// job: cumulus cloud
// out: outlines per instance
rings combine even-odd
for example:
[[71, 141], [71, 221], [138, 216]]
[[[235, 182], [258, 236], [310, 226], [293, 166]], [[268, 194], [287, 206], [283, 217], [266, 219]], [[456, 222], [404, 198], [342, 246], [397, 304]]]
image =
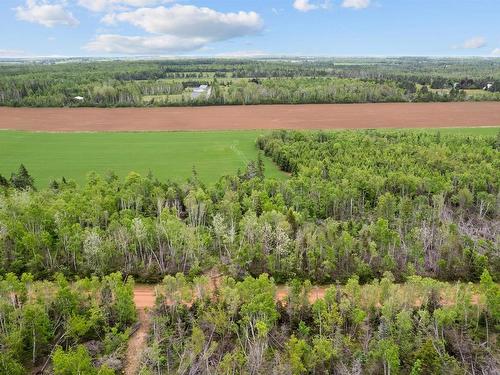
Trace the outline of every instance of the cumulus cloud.
[[168, 54], [176, 52], [185, 52], [201, 48], [210, 41], [205, 38], [200, 37], [194, 38], [185, 38], [168, 35], [144, 36], [127, 36], [112, 34], [97, 35], [95, 40], [87, 44], [84, 48], [90, 52], [120, 54], [137, 54], [141, 55], [152, 54]]
[[496, 48], [490, 53], [494, 56], [500, 56], [500, 48]]
[[329, 8], [330, 4], [330, 0], [326, 0], [320, 3], [313, 3], [309, 0], [294, 0], [293, 7], [298, 10], [302, 12], [308, 12], [312, 10], [322, 9], [326, 9]]
[[94, 12], [100, 12], [114, 10], [127, 9], [127, 7], [139, 7], [154, 6], [162, 3], [166, 3], [173, 2], [173, 0], [78, 0], [79, 5], [88, 9]]
[[222, 13], [206, 7], [199, 7], [188, 5], [176, 5], [169, 8], [162, 7], [152, 8], [142, 8], [134, 11], [108, 15], [103, 18], [103, 22], [110, 24], [118, 22], [127, 22], [148, 32], [159, 34], [166, 34], [187, 37], [191, 37], [202, 36], [215, 41], [222, 40], [255, 33], [261, 30], [263, 23], [261, 18], [257, 13], [253, 12]]
[[343, 0], [342, 5], [342, 7], [347, 8], [360, 9], [364, 9], [370, 6], [371, 4], [371, 0]]
[[66, 9], [64, 2], [51, 3], [46, 0], [27, 0], [25, 6], [20, 6], [15, 8], [17, 19], [33, 23], [37, 23], [47, 27], [52, 27], [58, 25], [75, 26], [79, 24], [79, 21], [73, 16], [71, 12]]
[[317, 9], [318, 7], [317, 5], [313, 4], [308, 0], [295, 0], [293, 4], [293, 7], [298, 10], [304, 12], [306, 12]]
[[484, 47], [486, 44], [486, 39], [481, 36], [477, 36], [479, 37], [475, 37], [465, 40], [463, 44], [459, 46], [460, 48], [467, 49], [476, 49]]
[[211, 43], [254, 34], [260, 31], [264, 25], [260, 16], [254, 12], [221, 13], [209, 8], [189, 5], [175, 5], [169, 8], [161, 6], [154, 8], [141, 8], [130, 12], [112, 13], [105, 16], [102, 21], [110, 25], [118, 23], [128, 23], [155, 35], [141, 36], [123, 36], [112, 34], [100, 35], [93, 41], [86, 45], [86, 49], [95, 52], [137, 54], [160, 53], [170, 53], [178, 51], [186, 51], [198, 49]]

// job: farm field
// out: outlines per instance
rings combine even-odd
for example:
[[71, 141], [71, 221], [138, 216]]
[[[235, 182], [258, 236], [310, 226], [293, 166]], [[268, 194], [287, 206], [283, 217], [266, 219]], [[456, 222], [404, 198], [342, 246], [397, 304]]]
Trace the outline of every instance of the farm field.
[[86, 108], [0, 108], [0, 129], [39, 131], [146, 131], [231, 130], [280, 129], [341, 129], [374, 128], [410, 128], [500, 126], [500, 102], [468, 102], [466, 103], [401, 103], [355, 104], [268, 105], [252, 106], [227, 106], [164, 108], [120, 108], [110, 109]]
[[[259, 131], [215, 132], [123, 133], [42, 133], [7, 131], [0, 131], [0, 174], [8, 176], [23, 163], [32, 173], [39, 188], [45, 188], [52, 179], [64, 177], [75, 180], [79, 184], [84, 183], [88, 171], [94, 171], [102, 174], [111, 170], [121, 177], [126, 176], [132, 170], [144, 176], [150, 171], [158, 178], [182, 181], [191, 176], [194, 165], [199, 177], [204, 183], [212, 183], [225, 174], [235, 174], [239, 167], [242, 171], [248, 162], [257, 158], [256, 138], [263, 132]], [[269, 159], [265, 158], [266, 177], [282, 178], [284, 175]]]
[[[67, 133], [0, 131], [0, 157], [2, 161], [0, 168], [0, 174], [8, 176], [22, 163], [30, 170], [38, 187], [45, 188], [52, 180], [63, 177], [73, 180], [79, 184], [83, 184], [90, 170], [102, 174], [112, 170], [120, 177], [126, 176], [131, 170], [144, 176], [150, 171], [158, 178], [182, 181], [191, 175], [194, 165], [201, 180], [206, 183], [212, 183], [225, 174], [232, 174], [245, 167], [248, 162], [257, 158], [258, 152], [254, 142], [263, 131], [174, 132], [147, 132]], [[500, 127], [477, 127], [475, 128], [458, 128], [422, 129], [422, 132], [431, 131], [439, 131], [444, 134], [455, 134], [493, 136], [500, 132]], [[266, 177], [282, 179], [286, 177], [269, 158], [264, 157]]]

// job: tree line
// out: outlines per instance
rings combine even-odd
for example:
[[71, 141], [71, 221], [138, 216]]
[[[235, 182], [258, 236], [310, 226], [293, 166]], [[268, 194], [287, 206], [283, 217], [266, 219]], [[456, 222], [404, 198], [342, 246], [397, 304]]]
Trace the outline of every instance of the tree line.
[[[500, 80], [500, 66], [497, 59], [433, 59], [417, 58], [355, 59], [326, 59], [206, 59], [150, 61], [98, 61], [48, 60], [42, 63], [31, 62], [0, 64], [0, 106], [48, 107], [79, 106], [116, 107], [122, 106], [240, 104], [251, 103], [331, 103], [409, 101], [499, 100]], [[220, 86], [220, 81], [228, 83], [210, 100], [164, 100], [163, 95], [178, 95], [193, 83]], [[459, 90], [488, 88], [483, 95], [469, 95]], [[446, 89], [446, 93], [426, 92], [416, 93], [421, 85], [433, 89]], [[157, 100], [143, 100], [148, 95], [158, 95]], [[79, 95], [85, 100], [74, 100]]]

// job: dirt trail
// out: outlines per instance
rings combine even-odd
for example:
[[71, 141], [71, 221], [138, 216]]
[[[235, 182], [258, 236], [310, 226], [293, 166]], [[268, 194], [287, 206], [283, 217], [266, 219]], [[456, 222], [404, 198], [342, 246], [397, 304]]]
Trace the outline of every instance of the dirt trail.
[[457, 103], [399, 103], [343, 104], [273, 105], [186, 107], [140, 108], [0, 108], [0, 129], [67, 132], [82, 131], [175, 131], [190, 130], [194, 131], [225, 130], [282, 129], [342, 129], [365, 128], [410, 128], [500, 126], [500, 102], [461, 102]]
[[[324, 298], [327, 290], [330, 286], [314, 286], [310, 292], [308, 298], [308, 299], [311, 304], [315, 302], [320, 299]], [[286, 299], [289, 291], [287, 286], [282, 285], [278, 285], [276, 288], [276, 300], [282, 302], [286, 302]]]
[[136, 285], [134, 292], [134, 300], [138, 314], [139, 327], [131, 337], [129, 341], [126, 356], [126, 362], [124, 372], [127, 375], [136, 375], [139, 370], [140, 362], [143, 350], [146, 345], [146, 341], [149, 329], [151, 324], [148, 310], [153, 308], [155, 303], [155, 285]]

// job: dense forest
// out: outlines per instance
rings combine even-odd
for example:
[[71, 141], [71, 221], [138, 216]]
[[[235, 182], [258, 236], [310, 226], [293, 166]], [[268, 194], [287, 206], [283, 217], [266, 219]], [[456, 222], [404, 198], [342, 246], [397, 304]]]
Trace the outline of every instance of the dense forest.
[[[313, 132], [278, 131], [261, 136], [255, 143], [262, 153], [273, 159], [290, 177], [282, 181], [266, 178], [262, 155], [234, 175], [224, 176], [214, 185], [206, 186], [199, 180], [194, 167], [192, 177], [183, 183], [160, 181], [152, 175], [142, 176], [132, 171], [123, 181], [111, 172], [103, 176], [91, 172], [84, 187], [62, 177], [46, 187], [37, 187], [26, 166], [0, 180], [0, 374], [20, 374], [44, 368], [47, 374], [111, 374], [122, 369], [122, 352], [137, 317], [132, 298], [133, 280], [161, 282], [141, 374], [463, 374], [495, 374], [499, 367], [500, 293], [499, 212], [500, 136], [473, 136], [420, 130], [366, 131]], [[214, 267], [225, 275], [215, 288], [205, 274]], [[311, 298], [312, 284], [330, 285], [323, 298]]]
[[[0, 105], [7, 106], [57, 107], [68, 106], [93, 106], [104, 107], [127, 106], [167, 106], [190, 105], [302, 103], [327, 103], [489, 100], [500, 100], [500, 59], [472, 58], [467, 59], [397, 58], [358, 58], [312, 59], [298, 58], [294, 59], [211, 59], [142, 61], [120, 60], [112, 61], [80, 60], [8, 61], [0, 62]], [[210, 95], [195, 98], [191, 96], [193, 88], [203, 84], [210, 85]]]

